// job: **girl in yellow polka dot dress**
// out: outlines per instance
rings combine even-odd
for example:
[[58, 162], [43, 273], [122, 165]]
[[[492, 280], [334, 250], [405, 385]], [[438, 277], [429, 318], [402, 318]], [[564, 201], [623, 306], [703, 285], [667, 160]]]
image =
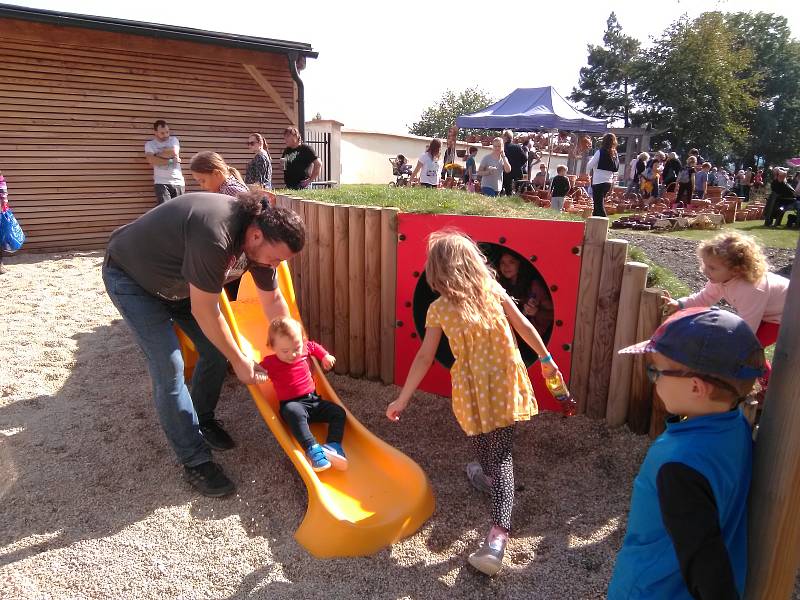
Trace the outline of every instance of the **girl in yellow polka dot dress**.
[[432, 364], [443, 332], [447, 336], [455, 361], [451, 369], [453, 411], [461, 427], [473, 442], [480, 464], [468, 464], [467, 473], [473, 485], [491, 495], [493, 524], [480, 548], [469, 556], [469, 563], [482, 572], [492, 576], [500, 570], [510, 527], [514, 496], [514, 479], [512, 453], [515, 422], [528, 420], [538, 412], [530, 381], [511, 328], [515, 329], [526, 343], [539, 355], [543, 377], [551, 377], [558, 369], [538, 333], [495, 279], [481, 251], [471, 239], [455, 231], [433, 232], [428, 241], [428, 256], [425, 271], [428, 285], [440, 295], [428, 308], [424, 340], [414, 360], [404, 386], [398, 398], [387, 407], [388, 419], [396, 421], [408, 405], [414, 392]]

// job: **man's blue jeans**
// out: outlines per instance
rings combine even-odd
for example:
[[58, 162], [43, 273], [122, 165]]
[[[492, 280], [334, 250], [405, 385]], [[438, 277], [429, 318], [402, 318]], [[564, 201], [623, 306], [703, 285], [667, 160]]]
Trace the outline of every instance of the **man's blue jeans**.
[[[130, 329], [145, 355], [153, 387], [153, 396], [160, 423], [180, 462], [190, 467], [212, 460], [210, 450], [199, 432], [199, 422], [213, 418], [215, 409], [227, 371], [227, 361], [222, 353], [206, 338], [192, 314], [189, 299], [172, 302], [154, 296], [146, 291], [122, 270], [112, 266], [104, 265], [102, 275], [108, 295]], [[193, 342], [200, 356], [193, 372], [191, 396], [184, 380], [184, 363], [173, 324], [177, 324]]]

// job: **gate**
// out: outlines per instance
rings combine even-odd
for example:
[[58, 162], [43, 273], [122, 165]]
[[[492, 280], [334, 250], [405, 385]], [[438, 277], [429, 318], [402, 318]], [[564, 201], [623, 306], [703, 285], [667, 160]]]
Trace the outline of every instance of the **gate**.
[[306, 138], [303, 142], [311, 147], [322, 162], [322, 166], [318, 182], [327, 182], [331, 181], [331, 172], [330, 168], [331, 158], [331, 134], [312, 130], [306, 130]]

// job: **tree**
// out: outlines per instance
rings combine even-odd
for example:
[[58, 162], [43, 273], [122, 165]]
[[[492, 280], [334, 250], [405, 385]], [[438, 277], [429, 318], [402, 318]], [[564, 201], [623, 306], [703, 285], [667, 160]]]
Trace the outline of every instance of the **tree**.
[[583, 104], [587, 113], [598, 118], [606, 118], [609, 122], [622, 120], [626, 128], [630, 125], [631, 115], [634, 108], [634, 75], [641, 45], [638, 40], [622, 33], [622, 29], [613, 11], [607, 19], [607, 26], [603, 38], [604, 46], [588, 45], [588, 66], [580, 69], [578, 88], [574, 88], [569, 100]]
[[[455, 124], [457, 116], [476, 112], [494, 103], [494, 99], [486, 92], [477, 87], [472, 87], [457, 93], [449, 89], [445, 92], [437, 103], [424, 110], [418, 121], [412, 124], [408, 129], [411, 134], [429, 137], [446, 138], [448, 131]], [[460, 130], [458, 135], [462, 138], [475, 132], [474, 130]]]
[[720, 160], [745, 143], [750, 135], [750, 115], [757, 103], [753, 93], [759, 82], [752, 66], [753, 53], [750, 49], [734, 43], [734, 37], [720, 12], [706, 12], [693, 20], [683, 17], [674, 23], [643, 53], [642, 60], [638, 62], [635, 75], [638, 98], [643, 107], [634, 120], [637, 124], [647, 124], [653, 128], [666, 130], [660, 138], [676, 148], [699, 146], [705, 155]]
[[752, 53], [753, 59], [747, 75], [757, 82], [752, 90], [757, 102], [749, 117], [750, 133], [745, 143], [740, 146], [737, 153], [748, 163], [756, 156], [763, 157], [768, 164], [775, 164], [800, 153], [800, 42], [790, 38], [791, 32], [785, 17], [768, 13], [739, 13], [725, 14], [726, 22], [733, 36], [735, 47], [748, 49]]

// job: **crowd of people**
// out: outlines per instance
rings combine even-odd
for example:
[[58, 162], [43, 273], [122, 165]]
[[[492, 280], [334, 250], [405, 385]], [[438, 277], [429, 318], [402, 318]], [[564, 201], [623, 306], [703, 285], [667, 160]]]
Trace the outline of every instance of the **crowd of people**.
[[[693, 148], [689, 152], [685, 162], [681, 162], [677, 153], [657, 151], [651, 155], [644, 151], [630, 161], [627, 174], [629, 179], [627, 191], [640, 193], [645, 200], [663, 199], [665, 191], [676, 191], [675, 203], [687, 204], [694, 199], [717, 198], [731, 192], [749, 202], [754, 192], [766, 186], [767, 177], [764, 170], [751, 167], [733, 172], [722, 166], [714, 166], [702, 157], [697, 149]], [[768, 226], [779, 226], [785, 213], [800, 210], [800, 170], [789, 180], [787, 168], [778, 166], [766, 171], [771, 175], [769, 200], [765, 212], [765, 221]], [[714, 196], [709, 192], [712, 187], [719, 188]], [[798, 226], [798, 221], [795, 215], [793, 222]]]
[[[670, 203], [674, 206], [685, 206], [693, 199], [717, 198], [731, 192], [749, 202], [753, 192], [768, 185], [765, 170], [751, 167], [733, 172], [722, 166], [715, 166], [701, 156], [699, 150], [692, 148], [683, 162], [676, 152], [643, 152], [632, 158], [623, 172], [628, 181], [627, 192], [638, 194], [646, 205], [663, 200], [667, 191], [675, 192], [675, 198]], [[557, 165], [557, 175], [551, 178], [545, 164], [540, 164], [536, 173], [533, 168], [541, 156], [533, 150], [532, 142], [523, 138], [521, 144], [513, 142], [513, 131], [507, 130], [491, 141], [491, 152], [476, 163], [478, 148], [471, 145], [467, 151], [462, 179], [465, 189], [491, 197], [515, 194], [520, 188], [550, 191], [550, 207], [557, 211], [563, 210], [565, 197], [573, 191], [573, 184], [566, 176], [566, 165]], [[615, 133], [606, 133], [584, 169], [590, 174], [590, 188], [594, 216], [606, 216], [605, 199], [620, 179], [620, 162]], [[791, 211], [800, 212], [800, 170], [789, 180], [786, 168], [776, 167], [766, 172], [771, 175], [770, 189], [772, 201], [766, 208], [767, 225], [780, 225], [784, 214]], [[445, 166], [455, 160], [455, 146], [449, 146], [441, 157], [442, 141], [433, 138], [412, 171], [407, 167], [411, 185], [417, 184], [431, 188], [439, 187], [448, 174]], [[790, 223], [800, 228], [800, 218], [793, 216]], [[719, 188], [713, 196], [710, 188]]]
[[[532, 166], [540, 159], [529, 139], [521, 144], [513, 143], [513, 131], [507, 130], [491, 141], [492, 152], [476, 164], [476, 156], [479, 149], [475, 146], [470, 146], [467, 153], [462, 181], [467, 187], [490, 197], [501, 195], [510, 196], [517, 192], [517, 184], [527, 178]], [[446, 165], [454, 163], [456, 154], [455, 145], [449, 145], [442, 154], [442, 142], [435, 137], [429, 143], [424, 153], [419, 157], [410, 177], [410, 183], [432, 188], [438, 187], [447, 174]]]

